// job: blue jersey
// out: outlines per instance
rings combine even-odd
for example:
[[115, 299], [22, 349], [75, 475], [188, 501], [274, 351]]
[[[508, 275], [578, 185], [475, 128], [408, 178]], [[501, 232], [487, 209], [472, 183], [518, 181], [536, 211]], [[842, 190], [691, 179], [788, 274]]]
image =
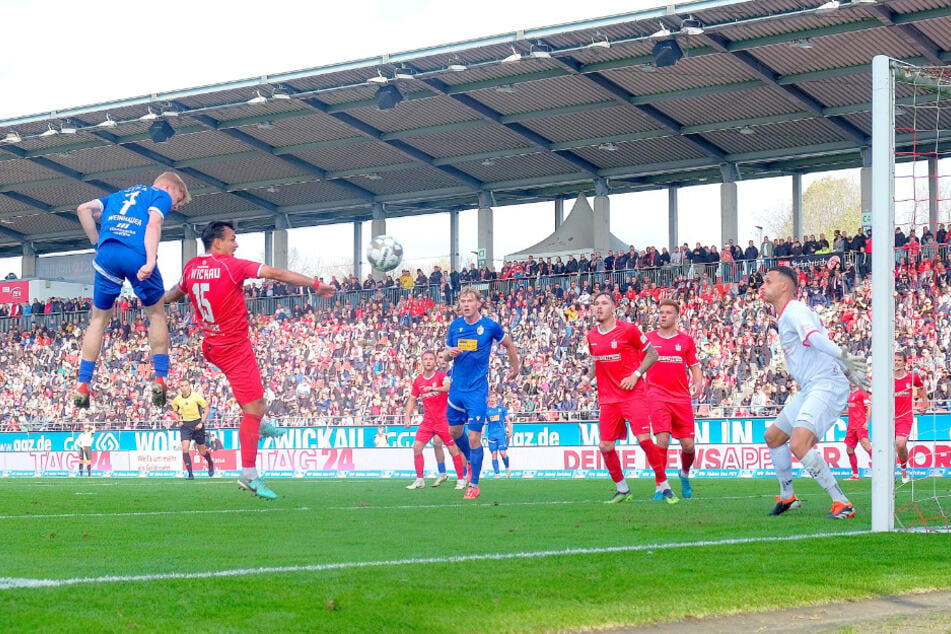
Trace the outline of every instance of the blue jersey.
[[488, 394], [488, 372], [490, 356], [494, 342], [502, 340], [506, 334], [498, 322], [483, 316], [473, 324], [468, 324], [463, 317], [458, 317], [451, 322], [448, 330], [446, 343], [447, 347], [458, 347], [463, 350], [453, 361], [452, 381], [450, 391], [450, 401], [454, 394], [479, 392]]
[[99, 199], [102, 209], [101, 225], [97, 248], [107, 241], [117, 241], [145, 256], [145, 233], [149, 218], [150, 211], [154, 210], [164, 217], [170, 212], [173, 204], [171, 197], [166, 191], [151, 186], [137, 185]]
[[487, 407], [485, 416], [487, 421], [487, 437], [503, 439], [506, 437], [506, 424], [507, 408], [503, 405], [498, 405], [494, 407]]

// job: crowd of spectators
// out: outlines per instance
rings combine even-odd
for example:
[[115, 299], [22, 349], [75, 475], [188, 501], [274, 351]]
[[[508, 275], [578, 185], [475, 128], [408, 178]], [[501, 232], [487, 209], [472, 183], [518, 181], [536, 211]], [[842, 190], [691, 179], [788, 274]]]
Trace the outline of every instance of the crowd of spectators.
[[[771, 311], [757, 293], [765, 268], [779, 260], [818, 254], [842, 240], [856, 241], [837, 232], [833, 244], [808, 240], [803, 256], [776, 254], [786, 240], [771, 242], [772, 250], [748, 246], [741, 262], [748, 263], [734, 282], [707, 267], [710, 248], [701, 266], [693, 254], [688, 265], [671, 257], [669, 283], [659, 283], [639, 270], [642, 259], [659, 253], [646, 248], [633, 269], [618, 269], [619, 254], [609, 253], [612, 269], [596, 257], [569, 257], [553, 266], [578, 263], [578, 270], [562, 275], [545, 259], [506, 264], [499, 279], [478, 278], [486, 298], [486, 313], [501, 322], [519, 346], [524, 365], [517, 381], [505, 382], [504, 357], [493, 358], [489, 381], [518, 420], [580, 420], [594, 417], [595, 394], [580, 394], [576, 387], [588, 363], [583, 337], [594, 321], [588, 307], [593, 294], [604, 290], [615, 294], [623, 318], [637, 323], [646, 331], [656, 327], [657, 303], [668, 296], [682, 303], [682, 328], [696, 339], [705, 382], [697, 412], [710, 417], [772, 415], [798, 388], [785, 368]], [[447, 324], [456, 314], [451, 298], [455, 282], [436, 268], [426, 279], [451, 290], [416, 294], [417, 280], [393, 294], [349, 289], [351, 297], [322, 302], [306, 294], [290, 295], [280, 283], [248, 286], [253, 339], [264, 378], [269, 415], [283, 418], [286, 424], [377, 424], [398, 421], [422, 351], [441, 347]], [[86, 315], [81, 311], [56, 321], [7, 320], [8, 327], [0, 338], [0, 429], [43, 429], [88, 419], [102, 425], [129, 423], [141, 427], [160, 427], [171, 422], [171, 415], [150, 405], [151, 366], [146, 324], [135, 299], [124, 299], [107, 333], [93, 388], [93, 410], [76, 412], [70, 402]], [[896, 331], [938, 406], [951, 398], [951, 340], [949, 274], [940, 251], [907, 249], [896, 254]], [[859, 269], [868, 262], [849, 255], [835, 262], [799, 260], [799, 297], [820, 314], [833, 339], [853, 353], [869, 352], [871, 285]], [[209, 401], [216, 426], [236, 423], [239, 412], [222, 374], [200, 358], [200, 332], [187, 303], [171, 306], [169, 321], [172, 349], [172, 382], [185, 375]], [[62, 306], [83, 307], [85, 300], [59, 300]], [[467, 277], [459, 286], [478, 281]]]

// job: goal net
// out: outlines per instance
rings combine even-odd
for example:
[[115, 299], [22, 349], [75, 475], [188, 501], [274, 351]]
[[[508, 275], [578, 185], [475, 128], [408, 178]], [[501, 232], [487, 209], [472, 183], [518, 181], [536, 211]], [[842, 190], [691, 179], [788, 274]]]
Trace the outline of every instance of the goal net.
[[951, 217], [951, 67], [915, 67], [880, 56], [873, 61], [872, 207], [870, 217], [862, 217], [872, 230], [871, 274], [872, 278], [872, 530], [948, 531], [951, 506], [951, 383], [948, 370], [951, 351], [951, 267], [948, 230]]

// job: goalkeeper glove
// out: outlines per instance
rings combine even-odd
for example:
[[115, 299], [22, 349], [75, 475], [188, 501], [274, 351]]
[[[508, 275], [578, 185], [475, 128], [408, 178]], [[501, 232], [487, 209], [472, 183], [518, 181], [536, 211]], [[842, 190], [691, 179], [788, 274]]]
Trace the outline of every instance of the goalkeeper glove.
[[843, 365], [846, 375], [851, 382], [862, 389], [868, 391], [870, 384], [867, 373], [867, 362], [865, 358], [861, 356], [850, 355], [847, 351], [843, 349], [840, 354], [839, 358]]

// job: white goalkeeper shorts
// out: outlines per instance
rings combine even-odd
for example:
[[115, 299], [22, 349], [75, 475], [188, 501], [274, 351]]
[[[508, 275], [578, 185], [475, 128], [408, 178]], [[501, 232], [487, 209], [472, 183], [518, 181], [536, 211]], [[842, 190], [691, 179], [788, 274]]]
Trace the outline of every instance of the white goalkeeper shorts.
[[820, 383], [810, 385], [787, 401], [774, 423], [782, 431], [788, 436], [792, 436], [792, 430], [797, 427], [805, 428], [821, 440], [839, 419], [847, 404], [850, 391], [848, 380], [824, 380]]

